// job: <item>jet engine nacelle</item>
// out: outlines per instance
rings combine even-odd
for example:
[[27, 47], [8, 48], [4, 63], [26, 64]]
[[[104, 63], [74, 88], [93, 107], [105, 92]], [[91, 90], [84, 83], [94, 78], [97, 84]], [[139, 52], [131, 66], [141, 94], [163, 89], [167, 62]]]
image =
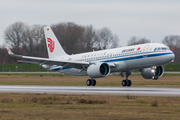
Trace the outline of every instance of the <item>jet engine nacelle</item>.
[[92, 78], [98, 78], [108, 76], [110, 72], [110, 68], [108, 64], [106, 63], [99, 63], [101, 62], [90, 65], [87, 69], [87, 73], [89, 77], [90, 76]]
[[141, 70], [141, 76], [142, 74], [143, 78], [148, 79], [156, 79], [153, 77], [157, 77], [155, 76], [160, 77], [163, 75], [164, 71], [164, 70], [163, 66], [158, 66], [160, 67], [145, 68]]

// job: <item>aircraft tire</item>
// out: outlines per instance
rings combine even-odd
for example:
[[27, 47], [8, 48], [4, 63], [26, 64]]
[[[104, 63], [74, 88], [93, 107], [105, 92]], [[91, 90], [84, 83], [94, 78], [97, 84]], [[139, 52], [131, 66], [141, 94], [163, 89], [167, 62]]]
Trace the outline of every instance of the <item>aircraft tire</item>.
[[95, 86], [96, 84], [96, 80], [92, 80], [92, 86]]
[[131, 85], [131, 80], [127, 80], [127, 86], [130, 87]]
[[158, 78], [158, 76], [156, 76], [155, 79], [156, 81]]
[[153, 80], [157, 80], [158, 78], [158, 76], [153, 76], [152, 78]]
[[127, 81], [125, 80], [122, 81], [122, 86], [125, 87], [127, 85]]
[[87, 86], [91, 86], [92, 84], [92, 82], [89, 78], [86, 82]]

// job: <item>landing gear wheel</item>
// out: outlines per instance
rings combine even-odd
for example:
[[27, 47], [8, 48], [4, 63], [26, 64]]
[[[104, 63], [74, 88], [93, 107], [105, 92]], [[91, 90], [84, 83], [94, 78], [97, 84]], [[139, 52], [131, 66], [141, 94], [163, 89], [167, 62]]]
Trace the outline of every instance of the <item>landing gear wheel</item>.
[[158, 78], [158, 76], [155, 76], [155, 80], [159, 79]]
[[125, 87], [127, 85], [127, 81], [125, 80], [122, 81], [122, 86]]
[[96, 80], [92, 80], [91, 83], [92, 81], [92, 86], [95, 86], [96, 84]]
[[153, 76], [152, 78], [153, 80], [157, 80], [158, 78], [158, 76]]
[[92, 82], [92, 80], [88, 79], [86, 82], [87, 86], [91, 86]]
[[131, 80], [127, 80], [127, 86], [130, 87], [131, 85]]
[[131, 80], [128, 80], [128, 76], [132, 74], [130, 73], [132, 72], [128, 71], [126, 73], [126, 80], [123, 80], [122, 82], [122, 86], [125, 87], [125, 86], [130, 87], [131, 85]]

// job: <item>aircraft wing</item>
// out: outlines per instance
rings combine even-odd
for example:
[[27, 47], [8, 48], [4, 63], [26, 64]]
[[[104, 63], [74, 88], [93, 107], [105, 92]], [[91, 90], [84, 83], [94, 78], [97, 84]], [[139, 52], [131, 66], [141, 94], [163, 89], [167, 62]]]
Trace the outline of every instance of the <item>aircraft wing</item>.
[[19, 55], [14, 54], [8, 47], [6, 44], [6, 46], [7, 50], [9, 55], [15, 57], [26, 59], [25, 61], [23, 60], [18, 60], [18, 62], [22, 62], [26, 63], [37, 64], [44, 65], [42, 64], [49, 65], [59, 65], [63, 67], [63, 66], [66, 67], [71, 67], [75, 68], [82, 69], [89, 66], [91, 64], [90, 62], [86, 62], [72, 61], [58, 60], [46, 58], [34, 57]]
[[[6, 44], [6, 46], [7, 50], [9, 55], [15, 57], [26, 59], [27, 60], [18, 60], [18, 62], [22, 62], [26, 63], [37, 64], [44, 65], [42, 64], [49, 65], [57, 65], [62, 66], [62, 68], [66, 67], [70, 67], [80, 69], [85, 69], [83, 70], [87, 69], [88, 66], [92, 64], [94, 64], [94, 63], [82, 61], [81, 62], [79, 61], [75, 61], [59, 60], [46, 58], [34, 57], [19, 55], [14, 54], [8, 47]], [[114, 65], [112, 64], [110, 64], [109, 63], [110, 67], [114, 67]]]
[[25, 59], [34, 60], [31, 62], [37, 63], [41, 65], [45, 64], [46, 65], [58, 65], [64, 67], [71, 67], [81, 69], [85, 67], [87, 67], [91, 64], [89, 62], [85, 62], [73, 61], [69, 61], [57, 60], [45, 58], [34, 57], [22, 56], [21, 57]]

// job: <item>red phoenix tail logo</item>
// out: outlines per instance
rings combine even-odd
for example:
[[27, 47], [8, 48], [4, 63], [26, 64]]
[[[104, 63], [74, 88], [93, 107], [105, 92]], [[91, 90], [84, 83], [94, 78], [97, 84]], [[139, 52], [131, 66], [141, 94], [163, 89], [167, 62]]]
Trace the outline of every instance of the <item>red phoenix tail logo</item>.
[[47, 40], [49, 43], [48, 42], [49, 51], [52, 53], [53, 52], [55, 47], [55, 43], [51, 38], [47, 38]]

